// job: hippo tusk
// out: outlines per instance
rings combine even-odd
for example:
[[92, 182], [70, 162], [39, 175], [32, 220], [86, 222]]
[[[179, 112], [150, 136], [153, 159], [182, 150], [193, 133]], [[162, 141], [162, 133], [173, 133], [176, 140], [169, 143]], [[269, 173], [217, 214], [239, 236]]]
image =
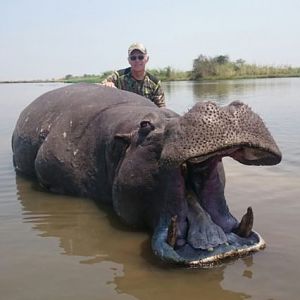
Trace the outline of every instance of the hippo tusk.
[[190, 264], [190, 261], [179, 256], [173, 248], [166, 242], [168, 234], [168, 226], [171, 222], [171, 217], [169, 216], [162, 216], [160, 219], [158, 226], [156, 228], [152, 237], [152, 243], [151, 241], [153, 251], [156, 256], [160, 257], [163, 261], [170, 262], [177, 264], [188, 265]]
[[234, 231], [238, 236], [243, 237], [249, 237], [252, 231], [254, 217], [252, 208], [248, 206], [246, 214], [243, 216], [239, 225]]
[[167, 242], [170, 246], [174, 248], [176, 242], [177, 236], [177, 222], [176, 224], [177, 219], [177, 215], [174, 215], [171, 219], [170, 225], [169, 225], [168, 229]]

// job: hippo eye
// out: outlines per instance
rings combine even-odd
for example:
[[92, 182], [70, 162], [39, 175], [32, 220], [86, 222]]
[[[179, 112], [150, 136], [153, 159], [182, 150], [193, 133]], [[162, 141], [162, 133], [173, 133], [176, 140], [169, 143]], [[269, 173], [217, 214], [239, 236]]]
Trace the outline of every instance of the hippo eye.
[[150, 130], [154, 130], [155, 127], [154, 126], [150, 121], [143, 121], [140, 123], [140, 127], [142, 128], [146, 128], [147, 127], [152, 129]]
[[155, 128], [155, 126], [149, 121], [141, 121], [140, 126], [139, 132], [143, 134], [143, 135], [147, 135], [149, 132], [154, 130]]

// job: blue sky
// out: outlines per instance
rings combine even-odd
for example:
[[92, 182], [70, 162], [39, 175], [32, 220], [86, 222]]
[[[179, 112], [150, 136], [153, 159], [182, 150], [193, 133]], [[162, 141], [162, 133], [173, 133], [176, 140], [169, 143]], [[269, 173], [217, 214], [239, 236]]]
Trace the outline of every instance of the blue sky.
[[205, 0], [187, 0], [183, 1], [159, 0], [146, 1], [58, 0], [12, 0], [8, 1], [0, 0], [0, 80], [45, 79], [58, 78], [67, 75], [98, 74], [108, 70], [118, 69], [127, 66], [127, 48], [132, 42], [139, 41], [147, 47], [150, 55], [149, 68], [162, 68], [168, 66], [182, 70], [191, 70], [193, 59], [201, 54], [212, 56], [226, 54], [233, 60], [241, 58], [250, 63], [300, 66], [300, 1], [296, 0]]

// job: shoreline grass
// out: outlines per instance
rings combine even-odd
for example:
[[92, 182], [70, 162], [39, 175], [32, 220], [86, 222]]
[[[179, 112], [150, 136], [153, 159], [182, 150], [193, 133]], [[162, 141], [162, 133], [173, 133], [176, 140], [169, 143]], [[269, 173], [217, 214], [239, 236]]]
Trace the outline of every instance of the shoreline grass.
[[[150, 69], [148, 71], [155, 76], [164, 82], [177, 81], [200, 81], [223, 80], [258, 79], [259, 78], [281, 78], [300, 77], [300, 67], [282, 66], [274, 66], [250, 64], [241, 59], [232, 62], [227, 55], [222, 55], [211, 57], [200, 55], [193, 61], [193, 68], [189, 71], [185, 71], [177, 70], [169, 66], [164, 68]], [[57, 79], [33, 80], [10, 80], [0, 81], [0, 83], [55, 83], [59, 82], [66, 83], [78, 83], [82, 82], [93, 83], [100, 83], [113, 71], [107, 71], [100, 74], [85, 74], [81, 76], [75, 76], [69, 74], [62, 78]]]
[[[286, 78], [299, 78], [300, 74], [278, 74], [276, 75], [256, 75], [230, 76], [225, 77], [221, 76], [217, 76], [207, 77], [195, 80], [188, 78], [161, 79], [162, 82], [183, 81], [201, 81], [206, 82], [204, 81], [227, 80], [236, 80], [251, 79]], [[99, 76], [87, 78], [79, 76], [77, 76], [72, 79], [64, 80], [65, 79], [49, 80], [12, 80], [0, 81], [0, 84], [6, 84], [27, 83], [99, 83], [106, 78], [99, 77], [102, 79], [98, 81]]]

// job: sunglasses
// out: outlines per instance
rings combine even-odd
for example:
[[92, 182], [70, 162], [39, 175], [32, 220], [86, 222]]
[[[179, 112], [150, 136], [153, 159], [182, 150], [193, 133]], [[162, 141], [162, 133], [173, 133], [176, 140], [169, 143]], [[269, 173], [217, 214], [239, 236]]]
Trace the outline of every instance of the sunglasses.
[[133, 61], [137, 60], [135, 59], [142, 60], [146, 57], [143, 55], [139, 55], [135, 56], [137, 55], [132, 55], [131, 57], [130, 55], [130, 60]]

